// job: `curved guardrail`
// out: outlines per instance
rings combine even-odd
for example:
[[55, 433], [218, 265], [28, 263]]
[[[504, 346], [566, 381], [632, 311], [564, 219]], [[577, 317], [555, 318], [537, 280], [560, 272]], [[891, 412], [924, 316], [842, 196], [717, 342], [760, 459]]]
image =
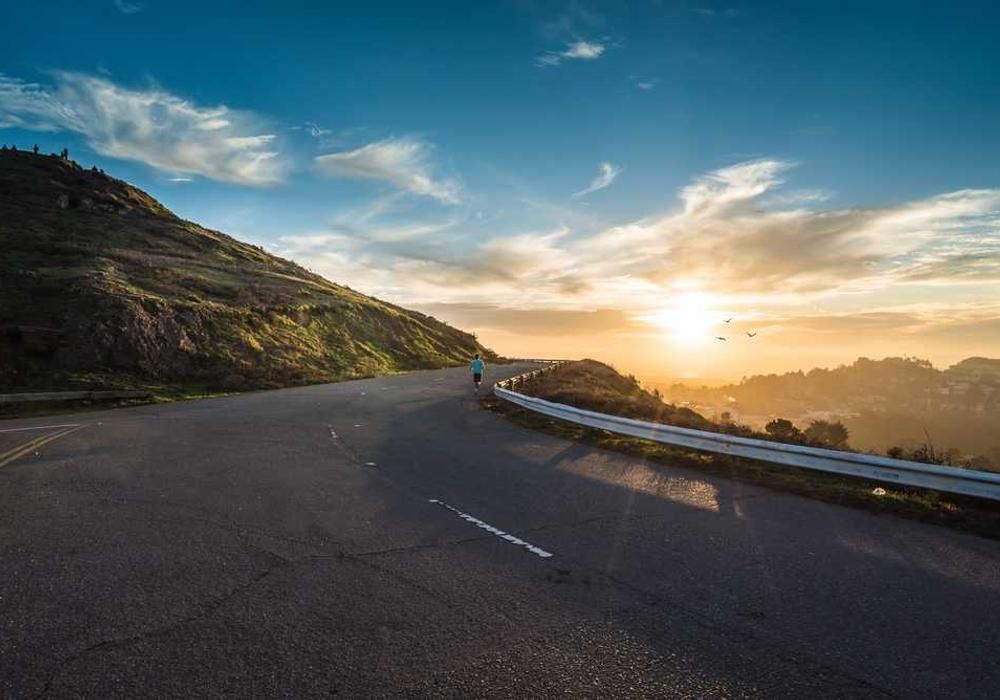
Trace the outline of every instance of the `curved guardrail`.
[[558, 367], [558, 360], [541, 368], [495, 384], [494, 393], [497, 397], [529, 410], [580, 425], [657, 442], [720, 454], [756, 459], [768, 462], [864, 478], [887, 483], [918, 487], [1000, 501], [1000, 474], [927, 464], [872, 455], [773, 442], [667, 425], [600, 413], [524, 395], [513, 390], [516, 385]]

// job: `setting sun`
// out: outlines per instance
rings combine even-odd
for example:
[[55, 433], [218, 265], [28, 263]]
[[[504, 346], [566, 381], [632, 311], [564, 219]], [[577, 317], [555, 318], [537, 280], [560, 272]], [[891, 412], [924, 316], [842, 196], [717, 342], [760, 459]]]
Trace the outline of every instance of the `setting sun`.
[[670, 338], [687, 343], [695, 343], [710, 339], [712, 329], [722, 321], [720, 314], [714, 307], [714, 300], [710, 295], [701, 293], [688, 293], [673, 298], [668, 306], [641, 318], [668, 333]]

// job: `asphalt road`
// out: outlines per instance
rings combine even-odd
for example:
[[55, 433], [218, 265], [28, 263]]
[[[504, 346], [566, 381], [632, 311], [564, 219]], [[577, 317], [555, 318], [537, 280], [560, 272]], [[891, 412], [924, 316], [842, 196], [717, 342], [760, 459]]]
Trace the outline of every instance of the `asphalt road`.
[[[478, 408], [464, 368], [175, 404], [0, 423], [0, 694], [4, 697], [435, 695], [467, 696], [906, 697], [995, 697], [1000, 686], [1000, 543], [884, 515], [852, 510], [584, 447], [523, 429]], [[524, 365], [501, 368], [490, 379], [523, 371]]]

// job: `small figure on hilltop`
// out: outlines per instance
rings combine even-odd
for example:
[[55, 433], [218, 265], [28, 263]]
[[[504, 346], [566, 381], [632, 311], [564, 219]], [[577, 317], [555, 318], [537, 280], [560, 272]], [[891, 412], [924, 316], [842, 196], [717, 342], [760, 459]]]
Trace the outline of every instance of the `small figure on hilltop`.
[[39, 147], [36, 143], [32, 148], [33, 154], [37, 155], [39, 151]]
[[485, 362], [481, 359], [479, 354], [477, 352], [470, 364], [470, 366], [476, 394], [479, 395], [479, 388], [485, 372]]
[[68, 148], [64, 148], [61, 152], [60, 157], [64, 160], [69, 160], [68, 152]]

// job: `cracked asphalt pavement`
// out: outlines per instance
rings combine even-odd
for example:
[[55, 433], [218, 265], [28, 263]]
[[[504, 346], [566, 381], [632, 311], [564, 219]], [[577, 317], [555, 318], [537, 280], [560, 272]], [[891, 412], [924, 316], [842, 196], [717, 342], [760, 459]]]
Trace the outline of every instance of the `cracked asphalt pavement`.
[[[0, 691], [3, 697], [547, 696], [772, 697], [994, 697], [1000, 684], [1000, 543], [894, 517], [853, 510], [597, 450], [520, 428], [478, 407], [466, 369], [453, 369], [199, 401], [0, 423], [0, 453], [12, 456], [0, 470]], [[515, 364], [494, 369], [493, 380], [527, 369]]]

